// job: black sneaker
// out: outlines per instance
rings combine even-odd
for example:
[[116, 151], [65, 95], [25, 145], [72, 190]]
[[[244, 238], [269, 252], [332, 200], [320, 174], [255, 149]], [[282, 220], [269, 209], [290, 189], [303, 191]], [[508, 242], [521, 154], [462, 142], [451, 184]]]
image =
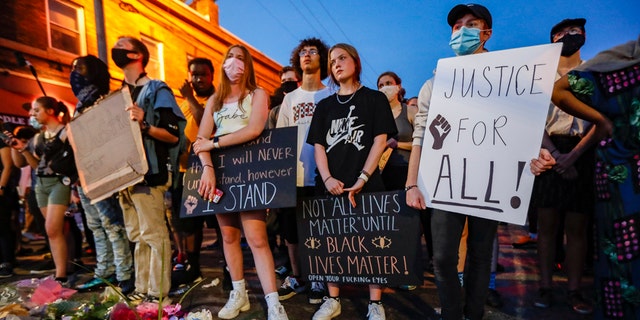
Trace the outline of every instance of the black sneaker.
[[7, 262], [0, 264], [0, 278], [8, 278], [13, 276], [13, 269], [11, 264]]
[[305, 283], [292, 276], [286, 277], [281, 286], [278, 290], [279, 300], [282, 301], [286, 300], [294, 296], [295, 294], [300, 293], [305, 291], [306, 287]]
[[55, 272], [56, 268], [54, 263], [53, 260], [46, 260], [44, 261], [39, 263], [31, 267], [30, 273], [33, 274], [47, 274]]
[[326, 295], [326, 289], [324, 283], [320, 282], [311, 282], [311, 288], [308, 294], [308, 299], [309, 303], [315, 305], [323, 303], [323, 299]]
[[589, 315], [593, 313], [593, 307], [581, 294], [578, 290], [573, 290], [568, 292], [567, 302], [574, 312], [583, 315]]
[[133, 278], [131, 278], [129, 279], [120, 281], [118, 285], [118, 286], [123, 294], [127, 295], [133, 292], [135, 288], [135, 283]]
[[550, 288], [540, 288], [538, 291], [538, 295], [534, 300], [534, 306], [540, 308], [548, 308], [551, 306], [553, 297], [552, 296], [552, 289]]

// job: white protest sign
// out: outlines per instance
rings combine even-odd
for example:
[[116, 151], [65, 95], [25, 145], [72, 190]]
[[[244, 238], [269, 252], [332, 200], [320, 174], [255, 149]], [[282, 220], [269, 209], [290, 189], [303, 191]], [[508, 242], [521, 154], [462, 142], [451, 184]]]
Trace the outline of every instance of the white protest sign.
[[562, 44], [544, 45], [464, 56], [439, 60], [435, 77], [423, 143], [418, 182], [429, 207], [495, 220], [524, 225], [535, 177], [529, 171], [529, 160], [538, 157]]

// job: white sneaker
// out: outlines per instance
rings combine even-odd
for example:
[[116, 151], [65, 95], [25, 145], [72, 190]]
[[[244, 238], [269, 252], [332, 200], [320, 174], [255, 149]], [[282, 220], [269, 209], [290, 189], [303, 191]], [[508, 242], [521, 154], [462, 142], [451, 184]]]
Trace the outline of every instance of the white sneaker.
[[280, 303], [279, 305], [272, 307], [268, 308], [268, 320], [288, 320], [288, 317], [284, 308]]
[[368, 315], [367, 313], [368, 320], [385, 320], [386, 318], [384, 308], [381, 304], [374, 303], [370, 303], [368, 306]]
[[312, 320], [330, 320], [340, 315], [341, 313], [341, 305], [339, 301], [335, 299], [327, 297], [324, 297], [324, 302], [316, 312], [313, 316]]
[[228, 300], [224, 307], [218, 312], [218, 317], [222, 319], [232, 319], [236, 317], [241, 311], [244, 312], [250, 310], [250, 305], [247, 292], [241, 292], [237, 290], [232, 290]]

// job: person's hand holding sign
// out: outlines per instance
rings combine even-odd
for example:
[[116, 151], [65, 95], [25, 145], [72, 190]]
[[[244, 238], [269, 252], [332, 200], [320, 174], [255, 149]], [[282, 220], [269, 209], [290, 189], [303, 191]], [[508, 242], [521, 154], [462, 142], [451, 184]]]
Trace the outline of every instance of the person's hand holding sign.
[[429, 126], [429, 130], [433, 137], [434, 141], [432, 147], [434, 150], [438, 150], [442, 148], [443, 142], [446, 137], [451, 131], [451, 127], [448, 121], [441, 115], [439, 113]]
[[[198, 193], [206, 200], [211, 201], [215, 197], [216, 183], [216, 179], [214, 169], [212, 164], [207, 163], [203, 163], [203, 171], [198, 190]], [[208, 152], [212, 150], [215, 144], [210, 140], [200, 136], [196, 140], [193, 144], [193, 149], [195, 154], [197, 155], [202, 152]]]

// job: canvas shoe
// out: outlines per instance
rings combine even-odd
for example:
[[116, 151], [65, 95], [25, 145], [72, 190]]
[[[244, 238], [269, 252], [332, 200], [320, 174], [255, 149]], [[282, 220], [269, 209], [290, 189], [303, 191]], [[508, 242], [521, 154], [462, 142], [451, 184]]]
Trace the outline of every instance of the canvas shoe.
[[321, 282], [311, 282], [311, 289], [309, 293], [308, 294], [308, 300], [310, 304], [318, 304], [323, 303], [323, 298], [324, 298], [326, 294], [325, 295], [326, 290], [324, 284]]
[[324, 303], [320, 307], [314, 314], [312, 320], [330, 320], [340, 315], [341, 313], [341, 305], [339, 300], [332, 298], [324, 297]]
[[538, 295], [534, 300], [534, 306], [540, 308], [548, 308], [551, 306], [553, 297], [552, 296], [552, 289], [550, 288], [540, 288], [538, 291]]
[[268, 320], [288, 320], [288, 317], [284, 308], [280, 303], [276, 306], [268, 308]]
[[292, 297], [296, 294], [304, 291], [306, 288], [305, 284], [300, 282], [293, 276], [286, 277], [281, 286], [278, 290], [279, 300], [282, 301], [286, 300]]
[[127, 300], [129, 300], [132, 304], [136, 305], [141, 303], [142, 302], [147, 298], [146, 294], [138, 292], [139, 291], [134, 291], [127, 295]]
[[227, 302], [223, 308], [218, 312], [218, 317], [222, 319], [232, 319], [236, 317], [241, 311], [244, 312], [250, 310], [250, 303], [248, 297], [247, 291], [243, 292], [236, 290], [231, 290], [229, 298]]
[[[154, 303], [160, 305], [160, 298], [155, 296], [147, 295], [144, 301], [147, 302]], [[162, 300], [162, 304], [161, 302], [162, 307], [164, 307], [171, 304], [172, 301], [171, 298], [167, 297], [163, 297]]]
[[367, 314], [368, 320], [384, 320], [386, 319], [384, 307], [379, 303], [370, 303], [368, 306], [368, 312]]

